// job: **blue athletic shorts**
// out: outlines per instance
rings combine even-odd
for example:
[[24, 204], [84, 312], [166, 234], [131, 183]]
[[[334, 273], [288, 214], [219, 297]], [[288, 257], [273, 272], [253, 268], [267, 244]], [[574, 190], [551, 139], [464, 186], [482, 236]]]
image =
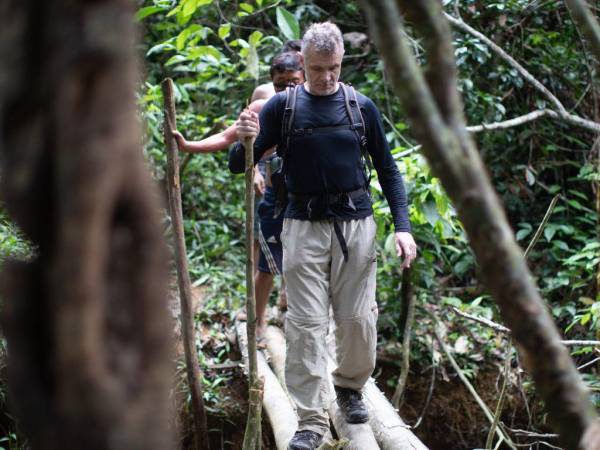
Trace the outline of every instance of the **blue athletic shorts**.
[[280, 274], [282, 270], [282, 246], [280, 237], [283, 224], [284, 213], [281, 211], [278, 216], [274, 217], [275, 211], [275, 193], [271, 187], [266, 187], [265, 193], [258, 207], [258, 215], [260, 219], [260, 234], [258, 235], [260, 246], [258, 270], [267, 273]]

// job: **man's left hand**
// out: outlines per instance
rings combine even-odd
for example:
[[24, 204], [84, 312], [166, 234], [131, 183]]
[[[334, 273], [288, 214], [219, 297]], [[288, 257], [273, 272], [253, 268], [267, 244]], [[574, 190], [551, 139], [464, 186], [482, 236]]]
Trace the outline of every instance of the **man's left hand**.
[[410, 267], [411, 262], [415, 259], [417, 252], [417, 247], [415, 242], [411, 233], [407, 232], [395, 232], [395, 241], [397, 253], [402, 260], [401, 268], [404, 269]]

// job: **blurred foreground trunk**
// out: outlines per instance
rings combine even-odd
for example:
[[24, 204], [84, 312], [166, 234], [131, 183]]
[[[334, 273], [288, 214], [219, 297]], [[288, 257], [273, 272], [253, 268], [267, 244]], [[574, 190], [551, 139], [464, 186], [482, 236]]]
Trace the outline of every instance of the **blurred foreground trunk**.
[[37, 248], [34, 255], [26, 262], [6, 262], [2, 271], [2, 327], [9, 346], [9, 387], [13, 410], [33, 449], [128, 449], [161, 450], [172, 448], [168, 424], [168, 391], [171, 378], [169, 327], [166, 300], [167, 255], [160, 225], [160, 207], [142, 157], [140, 127], [136, 116], [133, 2], [121, 0], [71, 1], [50, 0], [43, 2], [4, 0], [0, 6], [0, 151], [2, 201], [11, 216]]

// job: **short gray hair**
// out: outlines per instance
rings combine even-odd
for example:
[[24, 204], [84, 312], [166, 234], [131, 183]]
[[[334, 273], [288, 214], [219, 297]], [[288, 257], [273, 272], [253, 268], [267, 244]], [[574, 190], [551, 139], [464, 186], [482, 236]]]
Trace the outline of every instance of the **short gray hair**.
[[331, 22], [327, 21], [322, 23], [313, 23], [306, 31], [302, 39], [302, 54], [305, 55], [308, 48], [313, 48], [316, 52], [330, 54], [340, 50], [343, 55], [344, 51], [344, 44], [342, 34], [339, 28]]

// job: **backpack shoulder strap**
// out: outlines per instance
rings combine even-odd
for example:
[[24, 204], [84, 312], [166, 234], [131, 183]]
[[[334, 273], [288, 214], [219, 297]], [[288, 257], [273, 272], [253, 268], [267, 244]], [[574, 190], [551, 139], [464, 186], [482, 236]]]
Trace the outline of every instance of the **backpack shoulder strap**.
[[[370, 179], [370, 172], [373, 168], [367, 147], [366, 126], [358, 101], [355, 89], [351, 86], [340, 82], [343, 91], [346, 109], [350, 121], [359, 141], [361, 148], [361, 152], [369, 170], [369, 181]], [[356, 111], [356, 115], [358, 115], [359, 122], [355, 122], [355, 115], [354, 111]], [[360, 123], [359, 127], [355, 126]]]
[[281, 131], [282, 147], [280, 156], [284, 156], [289, 148], [292, 133], [291, 133], [293, 126], [295, 115], [297, 93], [298, 91], [299, 85], [294, 85], [296, 86], [286, 88], [286, 100], [282, 123]]

